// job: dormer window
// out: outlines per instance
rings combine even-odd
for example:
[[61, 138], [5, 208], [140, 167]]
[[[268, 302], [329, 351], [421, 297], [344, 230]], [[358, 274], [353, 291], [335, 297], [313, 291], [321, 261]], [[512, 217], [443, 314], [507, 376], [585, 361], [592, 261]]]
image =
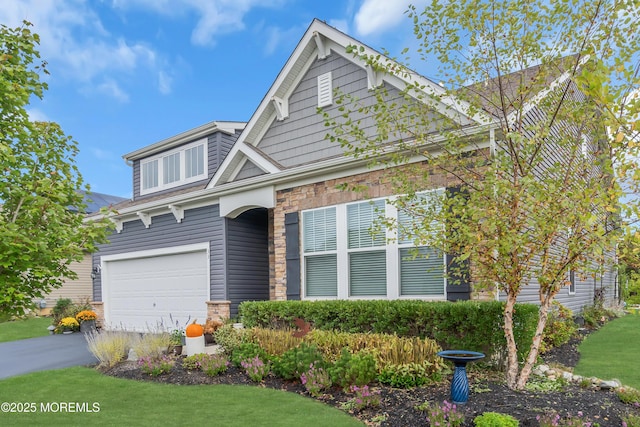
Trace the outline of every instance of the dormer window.
[[141, 171], [140, 188], [140, 194], [143, 195], [172, 188], [207, 178], [207, 140], [204, 139], [143, 160], [141, 160], [140, 171]]

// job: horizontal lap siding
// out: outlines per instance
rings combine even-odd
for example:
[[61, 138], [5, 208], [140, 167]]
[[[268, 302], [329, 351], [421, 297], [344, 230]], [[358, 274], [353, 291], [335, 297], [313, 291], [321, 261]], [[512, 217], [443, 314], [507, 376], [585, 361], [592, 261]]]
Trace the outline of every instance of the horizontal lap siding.
[[[172, 213], [153, 217], [151, 227], [147, 230], [141, 221], [133, 221], [124, 223], [122, 233], [112, 233], [109, 245], [100, 245], [97, 253], [93, 255], [93, 261], [95, 265], [99, 265], [101, 256], [119, 254], [147, 250], [173, 247], [205, 242], [210, 242], [210, 278], [211, 298], [226, 299], [224, 266], [223, 221], [219, 216], [218, 205], [203, 207], [185, 211], [185, 216], [181, 223], [177, 223]], [[102, 301], [101, 288], [101, 278], [99, 274], [93, 285], [93, 294], [96, 301]]]
[[66, 298], [70, 299], [77, 303], [91, 300], [92, 296], [91, 272], [92, 266], [92, 256], [87, 254], [81, 262], [75, 262], [71, 263], [70, 268], [78, 275], [77, 279], [65, 279], [64, 283], [61, 288], [55, 289], [44, 298], [48, 308], [53, 308], [58, 300]]
[[235, 219], [226, 219], [226, 227], [227, 245], [226, 249], [227, 279], [228, 298], [231, 302], [231, 316], [236, 316], [239, 303], [248, 300], [269, 300], [269, 267], [268, 244], [268, 221], [266, 209], [255, 209], [244, 213]]

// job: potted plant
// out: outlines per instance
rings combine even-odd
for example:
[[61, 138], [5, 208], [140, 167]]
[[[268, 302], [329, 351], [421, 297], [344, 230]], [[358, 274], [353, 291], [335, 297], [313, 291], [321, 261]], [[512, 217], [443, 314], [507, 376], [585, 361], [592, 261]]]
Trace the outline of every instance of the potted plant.
[[61, 319], [56, 330], [59, 334], [61, 332], [64, 334], [70, 334], [75, 331], [79, 329], [79, 324], [77, 320], [73, 317], [66, 317]]
[[203, 327], [204, 336], [205, 340], [205, 344], [212, 344], [214, 341], [213, 333], [224, 324], [220, 321], [210, 319], [209, 317]]
[[168, 350], [168, 354], [181, 355], [184, 343], [184, 332], [180, 329], [174, 329], [170, 334], [170, 344]]
[[75, 319], [79, 322], [80, 326], [80, 331], [84, 333], [88, 333], [96, 331], [96, 323], [97, 315], [94, 311], [90, 310], [83, 310], [76, 314]]

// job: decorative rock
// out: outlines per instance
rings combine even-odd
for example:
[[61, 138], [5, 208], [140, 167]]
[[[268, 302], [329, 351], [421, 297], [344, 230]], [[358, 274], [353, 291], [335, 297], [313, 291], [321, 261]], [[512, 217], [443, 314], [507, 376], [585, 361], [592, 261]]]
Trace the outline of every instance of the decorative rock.
[[130, 361], [137, 361], [138, 359], [138, 357], [134, 349], [130, 349], [128, 355], [127, 360]]
[[568, 381], [572, 381], [573, 377], [573, 374], [569, 372], [562, 372], [562, 378]]
[[616, 380], [610, 380], [608, 381], [600, 381], [598, 385], [599, 385], [600, 389], [604, 390], [608, 390], [615, 389], [621, 386], [620, 382]]
[[578, 375], [573, 375], [573, 381], [577, 383], [578, 383], [582, 382], [584, 378], [582, 376]]

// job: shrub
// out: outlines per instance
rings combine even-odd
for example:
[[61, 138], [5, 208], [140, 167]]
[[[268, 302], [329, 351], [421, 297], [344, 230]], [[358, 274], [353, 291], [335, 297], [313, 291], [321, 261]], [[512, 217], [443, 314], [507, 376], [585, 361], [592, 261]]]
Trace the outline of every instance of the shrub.
[[445, 400], [441, 406], [437, 404], [433, 404], [426, 402], [422, 405], [418, 406], [417, 409], [427, 412], [427, 420], [431, 426], [444, 426], [459, 427], [463, 425], [465, 419], [464, 414], [458, 411], [456, 405]]
[[257, 344], [266, 351], [269, 355], [276, 356], [280, 356], [289, 350], [298, 346], [302, 341], [302, 339], [294, 336], [291, 329], [278, 330], [276, 329], [252, 328], [247, 334], [249, 340]]
[[343, 349], [340, 359], [334, 365], [329, 368], [329, 372], [332, 382], [344, 388], [347, 388], [353, 385], [362, 386], [366, 385], [375, 380], [377, 373], [376, 363], [374, 358], [368, 351], [361, 351], [353, 356], [347, 349]]
[[[253, 301], [240, 303], [239, 310], [242, 321], [247, 327], [280, 327], [285, 326], [293, 328], [295, 318], [302, 318], [316, 329], [356, 333], [382, 333], [404, 337], [432, 338], [445, 349], [462, 348], [484, 352], [490, 360], [492, 354], [503, 355], [507, 346], [502, 327], [504, 306], [502, 302], [494, 301], [461, 301], [454, 304], [447, 302], [430, 302], [415, 300], [331, 300], [329, 301]], [[538, 313], [538, 306], [531, 304], [517, 304], [514, 317], [514, 330], [517, 346], [523, 354], [528, 348], [535, 331]]]
[[439, 375], [433, 372], [431, 363], [425, 361], [421, 364], [415, 363], [396, 365], [388, 365], [382, 370], [378, 376], [378, 382], [397, 388], [408, 388], [425, 385], [433, 381], [439, 380]]
[[574, 336], [577, 330], [577, 326], [573, 319], [573, 314], [571, 310], [560, 303], [554, 300], [552, 308], [548, 314], [548, 319], [544, 329], [544, 333], [540, 351], [543, 353], [553, 348], [568, 342], [571, 337]]
[[229, 363], [225, 355], [223, 354], [207, 354], [206, 357], [202, 357], [200, 361], [200, 368], [206, 375], [211, 377], [219, 375], [224, 372], [228, 369]]
[[474, 425], [477, 427], [519, 427], [519, 421], [510, 415], [493, 412], [486, 412], [474, 418]]
[[324, 366], [324, 362], [322, 354], [315, 345], [310, 345], [303, 342], [300, 346], [292, 349], [284, 353], [280, 358], [276, 359], [273, 365], [273, 373], [285, 379], [297, 379], [308, 370], [310, 365], [320, 366]]
[[327, 370], [321, 367], [317, 367], [311, 364], [308, 371], [302, 374], [300, 378], [302, 384], [305, 388], [312, 396], [317, 397], [321, 395], [321, 392], [331, 387], [332, 382]]
[[602, 324], [607, 320], [614, 317], [614, 313], [599, 304], [596, 304], [583, 308], [581, 314], [584, 319], [586, 326], [592, 329], [598, 328]]
[[227, 354], [232, 354], [234, 350], [247, 340], [247, 330], [235, 328], [230, 322], [217, 329], [213, 334], [216, 343], [222, 347]]
[[91, 352], [100, 362], [100, 366], [107, 367], [112, 367], [126, 358], [133, 341], [132, 335], [124, 331], [112, 331], [104, 330], [99, 333], [96, 332], [85, 334], [85, 337], [88, 343], [88, 347]]
[[621, 387], [617, 389], [616, 393], [618, 397], [623, 403], [638, 406], [640, 406], [640, 390], [635, 389], [631, 387]]
[[209, 355], [205, 353], [193, 354], [195, 355], [188, 356], [182, 359], [182, 368], [189, 370], [200, 370], [202, 367], [203, 361], [208, 358]]
[[352, 385], [349, 390], [356, 395], [355, 397], [343, 404], [343, 409], [352, 410], [361, 410], [370, 407], [376, 407], [380, 405], [380, 392], [370, 390], [368, 384], [360, 387]]
[[576, 417], [569, 415], [563, 418], [558, 414], [553, 412], [551, 413], [536, 417], [539, 423], [540, 427], [590, 427], [594, 424], [586, 419], [583, 419], [583, 412], [578, 412]]
[[235, 366], [240, 367], [242, 362], [243, 361], [251, 359], [258, 357], [263, 360], [269, 360], [269, 355], [257, 344], [251, 342], [247, 342], [241, 344], [234, 350], [231, 356], [231, 361]]
[[143, 372], [152, 376], [158, 376], [164, 373], [169, 373], [175, 363], [175, 359], [174, 359], [167, 355], [163, 355], [158, 357], [143, 357], [138, 359], [138, 364]]
[[640, 427], [640, 416], [630, 414], [622, 417], [623, 420], [622, 427]]
[[323, 353], [326, 360], [334, 361], [339, 358], [343, 349], [348, 348], [353, 354], [365, 349], [375, 349], [375, 357], [379, 368], [382, 369], [388, 365], [396, 365], [425, 362], [425, 366], [429, 363], [432, 372], [439, 371], [444, 364], [443, 359], [436, 355], [441, 349], [436, 342], [428, 338], [410, 337], [400, 337], [393, 335], [378, 333], [351, 333], [331, 331], [313, 330], [304, 337], [305, 341], [316, 344]]
[[241, 362], [241, 365], [250, 379], [256, 382], [260, 382], [269, 374], [270, 370], [270, 366], [269, 362], [266, 363], [261, 360], [259, 356], [255, 356], [254, 358], [250, 359], [246, 359]]
[[146, 333], [132, 344], [132, 347], [138, 358], [146, 358], [157, 359], [165, 353], [171, 343], [171, 336], [167, 333]]

